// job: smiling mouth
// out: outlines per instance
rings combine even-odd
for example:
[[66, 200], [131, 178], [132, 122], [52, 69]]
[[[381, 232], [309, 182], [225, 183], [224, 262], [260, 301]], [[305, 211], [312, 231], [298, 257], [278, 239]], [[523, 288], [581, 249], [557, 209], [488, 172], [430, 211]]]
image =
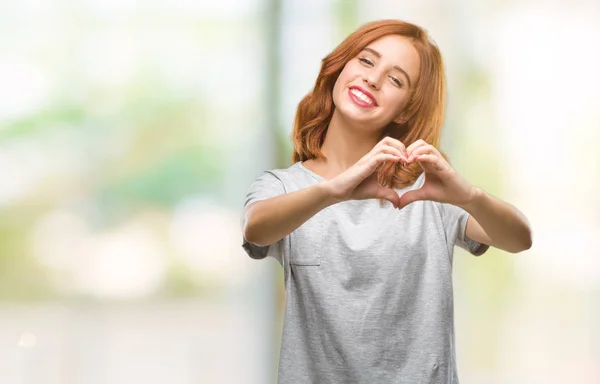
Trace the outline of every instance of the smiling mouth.
[[376, 102], [372, 96], [367, 94], [357, 87], [351, 87], [349, 90], [349, 94], [351, 98], [355, 103], [364, 108], [371, 108], [377, 106]]

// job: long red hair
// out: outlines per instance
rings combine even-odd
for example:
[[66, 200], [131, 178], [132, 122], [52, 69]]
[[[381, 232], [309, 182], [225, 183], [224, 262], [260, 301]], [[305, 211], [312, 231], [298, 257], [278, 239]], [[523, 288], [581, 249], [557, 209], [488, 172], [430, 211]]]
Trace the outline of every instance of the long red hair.
[[[335, 108], [332, 96], [334, 84], [346, 64], [355, 57], [370, 43], [384, 36], [393, 34], [407, 37], [411, 40], [420, 57], [420, 75], [404, 111], [408, 121], [402, 124], [391, 123], [383, 129], [381, 138], [388, 136], [398, 139], [407, 146], [421, 138], [438, 149], [444, 116], [445, 102], [445, 79], [442, 59], [438, 48], [430, 39], [426, 31], [413, 24], [397, 20], [381, 20], [365, 24], [351, 34], [328, 55], [323, 60], [314, 88], [298, 105], [292, 136], [294, 149], [292, 158], [293, 162], [325, 157], [320, 150]], [[383, 186], [395, 188], [413, 184], [423, 170], [416, 162], [402, 168], [399, 163], [386, 163], [377, 170], [378, 181]]]

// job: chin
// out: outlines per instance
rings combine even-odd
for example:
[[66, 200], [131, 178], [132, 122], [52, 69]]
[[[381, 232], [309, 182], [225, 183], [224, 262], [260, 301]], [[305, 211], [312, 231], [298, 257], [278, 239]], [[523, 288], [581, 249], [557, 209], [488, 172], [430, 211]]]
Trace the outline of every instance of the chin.
[[339, 110], [340, 116], [344, 120], [349, 122], [353, 122], [362, 124], [377, 125], [377, 123], [370, 114], [370, 113], [358, 110], [357, 106], [351, 105], [343, 105]]

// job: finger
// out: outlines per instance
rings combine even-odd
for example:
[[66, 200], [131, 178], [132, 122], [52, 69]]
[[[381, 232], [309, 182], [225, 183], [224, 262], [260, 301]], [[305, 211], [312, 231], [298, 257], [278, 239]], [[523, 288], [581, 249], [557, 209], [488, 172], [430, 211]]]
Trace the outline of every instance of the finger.
[[379, 163], [386, 162], [384, 161], [399, 162], [404, 161], [401, 157], [391, 154], [383, 153], [379, 153], [371, 158], [371, 165], [375, 165]]
[[408, 155], [406, 147], [400, 140], [390, 137], [391, 136], [387, 136], [381, 141], [385, 146], [385, 144], [390, 145], [396, 148], [401, 151], [401, 152], [408, 160]]
[[417, 201], [427, 200], [427, 197], [424, 190], [421, 187], [420, 189], [412, 190], [405, 192], [402, 196], [401, 195], [399, 200], [398, 209], [401, 209], [414, 202]]
[[429, 154], [433, 155], [437, 155], [436, 151], [434, 147], [428, 144], [427, 144], [417, 147], [410, 153], [409, 158], [414, 158], [419, 155]]
[[444, 165], [441, 160], [442, 158], [438, 156], [429, 154], [423, 154], [415, 157], [415, 159], [421, 166], [421, 168], [430, 172], [439, 172], [444, 169]]
[[410, 161], [414, 161], [417, 156], [424, 155], [430, 155], [435, 156], [441, 159], [443, 159], [443, 157], [441, 153], [437, 149], [437, 148], [432, 145], [427, 144], [429, 145], [424, 145], [420, 147], [419, 147], [412, 152], [409, 157], [408, 157]]
[[434, 165], [439, 165], [439, 161], [440, 159], [441, 158], [436, 155], [432, 154], [419, 154], [414, 157], [417, 161]]
[[369, 153], [371, 155], [375, 155], [379, 153], [386, 153], [395, 154], [403, 157], [403, 153], [395, 147], [384, 143], [385, 142], [381, 142], [376, 145], [373, 148]]
[[[397, 148], [393, 146], [389, 145], [382, 145], [378, 150], [381, 154], [381, 152], [386, 153], [393, 154], [403, 158], [405, 157], [403, 153]], [[407, 158], [404, 159], [407, 160]]]
[[387, 148], [379, 146], [376, 146], [368, 153], [359, 160], [361, 162], [365, 164], [370, 164], [374, 161], [378, 161], [376, 157], [383, 154], [393, 156], [397, 158], [403, 159], [403, 157], [399, 151], [393, 147]]
[[429, 144], [425, 141], [421, 139], [419, 139], [417, 140], [407, 147], [407, 151], [409, 155], [417, 148], [424, 145], [428, 145]]
[[376, 197], [376, 198], [380, 199], [384, 199], [392, 203], [394, 207], [395, 208], [399, 208], [398, 207], [400, 203], [400, 198], [396, 191], [390, 188], [381, 187], [377, 192]]

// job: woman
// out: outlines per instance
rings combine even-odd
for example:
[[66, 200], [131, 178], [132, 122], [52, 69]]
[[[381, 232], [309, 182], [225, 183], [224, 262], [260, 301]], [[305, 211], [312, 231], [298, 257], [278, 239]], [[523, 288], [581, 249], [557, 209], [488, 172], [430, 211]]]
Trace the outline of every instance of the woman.
[[441, 55], [422, 28], [405, 22], [386, 20], [366, 24], [352, 34], [324, 59], [313, 91], [299, 103], [293, 134], [294, 146], [293, 165], [288, 168], [266, 171], [252, 183], [247, 192], [242, 226], [244, 238], [243, 247], [251, 258], [275, 257], [284, 268], [286, 303], [278, 376], [278, 383], [458, 383], [454, 343], [452, 272], [453, 247], [457, 245], [478, 256], [492, 246], [514, 253], [531, 248], [531, 230], [525, 217], [515, 208], [472, 185], [455, 171], [438, 148], [445, 104], [445, 83]]

